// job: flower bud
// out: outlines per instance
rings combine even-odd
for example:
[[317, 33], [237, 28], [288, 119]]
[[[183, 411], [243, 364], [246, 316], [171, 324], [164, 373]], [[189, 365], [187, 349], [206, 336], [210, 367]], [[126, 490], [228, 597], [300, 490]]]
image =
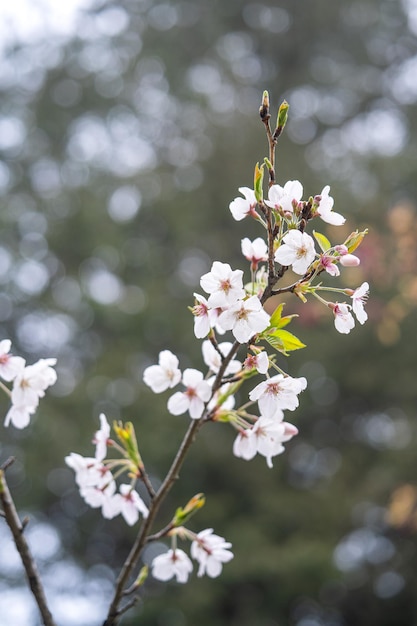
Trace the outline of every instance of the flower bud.
[[345, 267], [355, 267], [359, 265], [360, 265], [360, 260], [357, 256], [348, 253], [340, 257], [340, 264], [344, 266]]
[[189, 501], [184, 508], [180, 507], [176, 510], [172, 523], [174, 527], [182, 526], [195, 513], [204, 506], [205, 502], [205, 497], [203, 493], [199, 493], [192, 497]]

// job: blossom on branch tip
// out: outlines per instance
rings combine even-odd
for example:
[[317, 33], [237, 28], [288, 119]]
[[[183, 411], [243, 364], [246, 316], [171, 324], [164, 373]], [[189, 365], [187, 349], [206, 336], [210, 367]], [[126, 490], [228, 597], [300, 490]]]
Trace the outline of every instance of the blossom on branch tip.
[[160, 351], [159, 358], [159, 364], [150, 366], [145, 369], [143, 375], [143, 379], [146, 385], [150, 387], [154, 393], [160, 393], [177, 385], [181, 379], [181, 372], [178, 366], [179, 362], [177, 357], [173, 353], [168, 350]]
[[230, 549], [233, 545], [229, 542], [226, 542], [224, 538], [212, 533], [214, 529], [206, 529], [197, 534], [196, 538], [191, 545], [191, 556], [199, 562], [199, 569], [197, 575], [200, 577], [206, 574], [212, 578], [219, 576], [223, 567], [223, 563], [229, 562], [234, 556]]
[[174, 577], [175, 577], [178, 583], [186, 583], [193, 568], [192, 562], [186, 553], [180, 549], [171, 549], [164, 553], [159, 555], [152, 560], [152, 574], [154, 578], [163, 581], [167, 581]]
[[207, 302], [210, 308], [224, 308], [229, 306], [245, 296], [245, 292], [243, 288], [243, 270], [232, 270], [229, 264], [214, 261], [212, 265], [211, 271], [203, 275], [200, 280], [200, 284], [206, 293], [210, 294]]
[[329, 197], [330, 186], [325, 186], [321, 192], [320, 196], [316, 196], [315, 200], [318, 204], [316, 210], [317, 214], [321, 217], [322, 220], [329, 224], [334, 225], [342, 225], [345, 223], [345, 219], [342, 215], [337, 213], [333, 211], [334, 200], [330, 195]]
[[271, 418], [276, 414], [277, 409], [288, 410], [294, 411], [299, 406], [298, 394], [306, 388], [307, 382], [304, 377], [297, 378], [293, 378], [289, 376], [285, 377], [281, 374], [278, 374], [260, 383], [248, 394], [251, 401], [258, 401], [259, 410], [261, 414], [266, 417]]
[[287, 181], [283, 187], [277, 184], [271, 186], [268, 195], [268, 200], [265, 200], [265, 204], [271, 208], [277, 210], [281, 210], [287, 214], [292, 214], [302, 197], [303, 193], [303, 185], [297, 180], [292, 181]]
[[258, 296], [251, 296], [246, 300], [237, 302], [224, 311], [219, 318], [219, 322], [222, 327], [227, 330], [231, 330], [236, 340], [243, 344], [249, 341], [254, 334], [261, 332], [269, 326], [270, 317], [263, 308]]
[[229, 208], [231, 212], [233, 217], [236, 221], [240, 221], [248, 216], [257, 217], [256, 208], [257, 202], [254, 190], [247, 187], [240, 187], [239, 191], [243, 194], [244, 198], [237, 197], [229, 204]]
[[56, 382], [56, 373], [52, 366], [56, 364], [56, 359], [52, 358], [50, 359], [42, 359], [32, 365], [28, 366], [21, 370], [14, 380], [11, 396], [12, 402], [16, 407], [37, 407], [39, 403], [39, 399], [45, 395], [45, 390]]
[[292, 266], [293, 271], [300, 275], [305, 275], [309, 266], [315, 258], [315, 254], [314, 241], [311, 236], [298, 230], [292, 229], [283, 237], [282, 244], [275, 252], [275, 260], [284, 266]]
[[188, 367], [183, 373], [182, 382], [187, 389], [183, 392], [177, 392], [169, 398], [167, 407], [169, 412], [174, 415], [180, 415], [185, 413], [188, 409], [191, 419], [199, 419], [202, 415], [205, 403], [209, 400], [212, 392], [210, 385], [204, 379], [203, 374], [199, 371]]

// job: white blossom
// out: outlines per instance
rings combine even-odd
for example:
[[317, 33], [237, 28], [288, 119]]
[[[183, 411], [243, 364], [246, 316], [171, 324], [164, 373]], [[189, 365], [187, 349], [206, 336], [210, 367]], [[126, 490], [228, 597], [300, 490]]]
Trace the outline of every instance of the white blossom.
[[288, 410], [295, 410], [299, 404], [297, 395], [307, 387], [307, 380], [303, 377], [297, 378], [293, 378], [289, 376], [285, 377], [280, 373], [258, 384], [249, 394], [249, 398], [254, 401], [258, 401], [259, 410], [263, 416], [271, 418], [276, 414], [277, 409]]
[[241, 247], [242, 253], [245, 258], [250, 261], [252, 265], [255, 269], [260, 262], [268, 260], [268, 249], [266, 243], [262, 238], [259, 237], [252, 241], [248, 238], [241, 239]]
[[350, 312], [351, 306], [345, 303], [337, 303], [332, 306], [334, 317], [334, 321], [336, 329], [339, 333], [348, 334], [354, 328], [355, 324], [354, 318]]
[[107, 450], [107, 443], [109, 439], [110, 433], [110, 427], [104, 414], [102, 412], [99, 417], [100, 421], [100, 429], [94, 434], [93, 442], [96, 446], [95, 458], [101, 462], [106, 456]]
[[333, 211], [334, 200], [330, 195], [329, 197], [330, 186], [325, 186], [322, 191], [319, 197], [319, 203], [317, 209], [317, 213], [321, 218], [325, 222], [332, 225], [342, 225], [345, 223], [345, 219], [342, 215], [337, 213]]
[[249, 215], [257, 215], [255, 210], [257, 203], [254, 191], [247, 187], [240, 187], [239, 190], [244, 196], [244, 198], [237, 197], [229, 204], [229, 208], [231, 212], [233, 217], [236, 221], [240, 221]]
[[268, 327], [270, 319], [269, 315], [264, 310], [258, 296], [252, 296], [246, 300], [237, 302], [222, 313], [219, 318], [219, 322], [224, 329], [231, 330], [236, 340], [242, 343], [248, 342], [254, 334], [261, 332]]
[[205, 381], [201, 372], [191, 368], [187, 368], [183, 374], [182, 381], [186, 388], [184, 392], [178, 392], [169, 398], [168, 403], [168, 411], [174, 415], [179, 415], [185, 413], [188, 409], [191, 419], [199, 419], [203, 413], [204, 405], [209, 399], [212, 391], [210, 385]]
[[154, 393], [160, 393], [177, 385], [181, 379], [181, 372], [178, 366], [179, 362], [177, 357], [169, 350], [160, 351], [159, 358], [159, 364], [150, 366], [145, 369], [143, 375], [143, 379], [146, 385], [150, 387]]
[[203, 275], [200, 280], [201, 286], [206, 293], [210, 294], [207, 302], [210, 308], [223, 308], [235, 303], [239, 299], [245, 296], [245, 292], [243, 288], [243, 270], [232, 270], [229, 264], [214, 261], [212, 265], [211, 271]]
[[122, 484], [119, 486], [120, 504], [120, 512], [128, 525], [132, 526], [138, 521], [140, 512], [145, 519], [148, 515], [148, 509], [139, 494], [128, 484]]
[[193, 568], [192, 562], [186, 553], [180, 549], [171, 549], [166, 552], [154, 558], [152, 562], [152, 574], [154, 578], [163, 581], [169, 580], [175, 576], [178, 583], [186, 583]]
[[369, 291], [369, 284], [365, 281], [361, 286], [357, 288], [351, 296], [352, 300], [352, 308], [359, 323], [364, 324], [368, 318], [368, 316], [364, 308], [364, 305], [368, 297]]
[[292, 214], [295, 207], [302, 198], [303, 192], [302, 184], [299, 181], [295, 180], [293, 181], [287, 181], [283, 187], [277, 184], [271, 186], [268, 195], [268, 200], [265, 200], [265, 204], [271, 208], [278, 210], [280, 209], [286, 213]]
[[0, 341], [0, 377], [4, 380], [8, 382], [12, 381], [23, 369], [25, 365], [25, 361], [22, 357], [10, 355], [11, 341], [7, 339]]
[[39, 403], [39, 398], [45, 396], [45, 390], [56, 382], [56, 373], [52, 366], [56, 364], [56, 359], [52, 358], [48, 359], [42, 359], [32, 365], [26, 367], [15, 377], [11, 396], [12, 404], [18, 407], [37, 407]]
[[[203, 360], [212, 373], [217, 373], [222, 365], [222, 354], [225, 358], [230, 352], [233, 345], [231, 342], [223, 342], [217, 345], [217, 350], [209, 339], [202, 343], [202, 348]], [[239, 360], [233, 359], [229, 363], [224, 373], [225, 375], [234, 374], [240, 370], [242, 366]]]
[[212, 578], [219, 576], [222, 570], [223, 564], [230, 561], [234, 556], [230, 549], [232, 545], [230, 542], [226, 542], [224, 538], [217, 535], [213, 534], [213, 529], [206, 529], [197, 534], [197, 538], [191, 543], [191, 556], [199, 562], [199, 569], [197, 574], [199, 577], [205, 574]]
[[315, 254], [314, 241], [311, 236], [296, 229], [291, 229], [283, 238], [281, 246], [275, 251], [275, 261], [285, 266], [292, 266], [293, 271], [300, 275], [305, 275], [309, 266], [315, 258]]

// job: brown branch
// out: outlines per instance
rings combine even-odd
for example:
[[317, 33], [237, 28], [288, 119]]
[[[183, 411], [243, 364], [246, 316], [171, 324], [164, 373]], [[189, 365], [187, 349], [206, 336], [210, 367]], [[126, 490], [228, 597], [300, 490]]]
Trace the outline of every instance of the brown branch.
[[4, 468], [9, 466], [14, 461], [10, 459], [0, 468], [0, 500], [2, 504], [4, 518], [12, 533], [15, 545], [19, 553], [31, 591], [39, 608], [44, 626], [57, 626], [48, 607], [46, 598], [36, 565], [27, 542], [23, 533], [25, 525], [21, 522], [19, 517], [6, 481], [5, 472]]

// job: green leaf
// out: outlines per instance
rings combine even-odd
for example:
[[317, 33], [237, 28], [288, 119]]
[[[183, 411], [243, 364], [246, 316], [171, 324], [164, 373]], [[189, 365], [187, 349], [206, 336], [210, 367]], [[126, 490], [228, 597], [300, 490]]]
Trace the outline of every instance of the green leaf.
[[297, 337], [288, 331], [279, 329], [272, 332], [264, 335], [264, 339], [272, 346], [278, 351], [287, 356], [289, 352], [306, 347]]
[[332, 247], [330, 242], [325, 235], [322, 234], [316, 231], [313, 231], [314, 238], [315, 238], [322, 251], [322, 252], [326, 252], [328, 250]]
[[282, 317], [282, 313], [285, 303], [281, 303], [275, 310], [270, 319], [270, 323], [269, 328], [272, 329], [278, 329], [283, 328], [289, 324], [294, 317], [298, 317], [298, 315], [294, 314]]

